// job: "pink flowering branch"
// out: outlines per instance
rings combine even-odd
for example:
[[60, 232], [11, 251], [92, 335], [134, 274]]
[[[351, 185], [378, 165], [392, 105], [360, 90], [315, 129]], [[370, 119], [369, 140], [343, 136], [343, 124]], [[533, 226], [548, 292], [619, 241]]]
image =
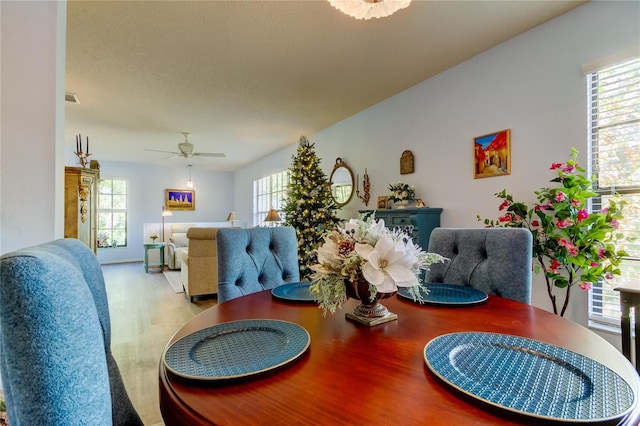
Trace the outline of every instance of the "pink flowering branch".
[[[586, 207], [590, 199], [598, 195], [592, 188], [592, 182], [584, 175], [585, 170], [577, 164], [578, 151], [572, 148], [572, 157], [564, 163], [553, 163], [550, 168], [557, 176], [550, 181], [559, 186], [543, 188], [535, 192], [538, 202], [531, 208], [521, 202], [514, 201], [513, 197], [504, 190], [495, 195], [502, 201], [498, 208], [501, 214], [496, 221], [478, 217], [486, 226], [497, 227], [517, 227], [530, 229], [533, 237], [533, 259], [538, 264], [533, 267], [536, 273], [544, 273], [548, 294], [551, 301], [554, 313], [563, 316], [569, 304], [571, 287], [575, 285], [584, 290], [589, 290], [594, 283], [611, 279], [620, 273], [619, 264], [627, 253], [622, 250], [616, 250], [615, 242], [623, 236], [617, 232], [622, 215], [624, 201], [619, 204], [613, 200], [609, 200], [609, 205], [598, 212], [589, 213]], [[565, 290], [562, 305], [558, 310], [557, 291]]]

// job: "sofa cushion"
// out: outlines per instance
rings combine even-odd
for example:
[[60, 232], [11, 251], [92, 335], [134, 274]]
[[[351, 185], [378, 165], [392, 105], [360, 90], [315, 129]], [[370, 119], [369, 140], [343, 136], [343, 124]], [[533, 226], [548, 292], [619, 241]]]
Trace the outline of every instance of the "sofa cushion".
[[197, 226], [194, 224], [175, 224], [171, 226], [171, 234], [179, 234], [181, 233], [186, 234], [188, 230], [192, 227]]
[[175, 249], [175, 259], [176, 265], [177, 265], [181, 267], [183, 263], [188, 256], [188, 247], [180, 247]]
[[170, 240], [176, 247], [188, 247], [189, 243], [189, 241], [186, 235], [186, 233], [175, 233], [171, 235]]

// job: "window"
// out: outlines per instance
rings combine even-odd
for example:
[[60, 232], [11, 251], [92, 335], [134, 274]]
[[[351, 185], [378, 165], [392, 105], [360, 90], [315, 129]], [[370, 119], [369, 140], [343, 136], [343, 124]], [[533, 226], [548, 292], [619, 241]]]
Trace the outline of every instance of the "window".
[[289, 178], [289, 172], [286, 170], [254, 181], [254, 196], [253, 219], [255, 226], [263, 226], [268, 211], [272, 208], [279, 210], [281, 209], [286, 192], [287, 185]]
[[105, 179], [99, 182], [98, 197], [98, 243], [99, 247], [122, 247], [127, 245], [127, 230], [126, 226], [127, 222], [127, 184], [126, 180]]
[[618, 246], [629, 253], [629, 257], [624, 259], [621, 265], [622, 274], [609, 282], [594, 285], [589, 298], [589, 317], [591, 321], [619, 327], [620, 316], [619, 295], [614, 288], [640, 276], [640, 58], [599, 70], [587, 75], [589, 103], [589, 149], [591, 173], [594, 178], [594, 189], [600, 196], [593, 199], [592, 210], [599, 210], [616, 192], [626, 201], [624, 222], [620, 224], [619, 230], [636, 241], [623, 241]]

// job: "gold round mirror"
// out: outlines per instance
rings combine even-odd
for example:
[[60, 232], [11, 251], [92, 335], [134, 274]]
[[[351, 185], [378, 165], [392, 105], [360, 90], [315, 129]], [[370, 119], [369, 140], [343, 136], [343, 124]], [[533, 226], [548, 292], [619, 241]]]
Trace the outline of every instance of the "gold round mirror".
[[331, 190], [332, 197], [338, 206], [344, 206], [349, 202], [353, 195], [354, 190], [353, 185], [354, 187], [353, 175], [351, 169], [343, 162], [341, 158], [337, 158], [332, 172], [330, 176]]

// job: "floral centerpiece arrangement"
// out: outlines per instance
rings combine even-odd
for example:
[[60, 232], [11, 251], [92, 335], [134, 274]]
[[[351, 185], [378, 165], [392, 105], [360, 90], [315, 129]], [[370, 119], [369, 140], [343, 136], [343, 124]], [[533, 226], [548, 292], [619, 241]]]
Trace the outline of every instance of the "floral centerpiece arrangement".
[[608, 206], [596, 212], [588, 212], [587, 207], [589, 199], [598, 195], [592, 189], [592, 182], [584, 174], [585, 170], [578, 165], [577, 158], [578, 152], [572, 148], [572, 157], [565, 163], [553, 163], [550, 169], [556, 171], [557, 176], [550, 181], [561, 185], [553, 188], [544, 188], [535, 192], [538, 201], [531, 209], [524, 203], [514, 201], [513, 197], [504, 190], [494, 195], [503, 200], [499, 207], [503, 214], [496, 220], [483, 219], [486, 226], [529, 228], [533, 236], [533, 257], [537, 263], [534, 267], [536, 273], [544, 272], [548, 294], [552, 303], [554, 313], [558, 314], [557, 297], [553, 287], [566, 290], [559, 316], [563, 316], [568, 306], [571, 288], [576, 284], [583, 290], [589, 290], [593, 284], [620, 274], [619, 264], [627, 253], [622, 250], [616, 250], [615, 242], [623, 236], [617, 232], [618, 223], [622, 218], [621, 210], [624, 206], [624, 201], [619, 204], [610, 199]]
[[363, 299], [363, 303], [372, 302], [382, 294], [395, 294], [399, 287], [407, 287], [414, 300], [422, 300], [421, 290], [426, 295], [426, 288], [421, 285], [419, 278], [420, 271], [428, 269], [429, 265], [447, 260], [438, 254], [424, 252], [409, 236], [399, 229], [391, 230], [386, 228], [383, 220], [376, 220], [374, 216], [367, 219], [352, 219], [336, 229], [324, 235], [324, 242], [317, 250], [318, 263], [310, 267], [314, 272], [310, 289], [326, 315], [327, 311], [333, 313], [346, 301], [349, 287], [365, 279], [368, 284], [369, 301]]
[[149, 236], [149, 237], [154, 244], [156, 242], [154, 241], [160, 237], [156, 234], [154, 233]]
[[414, 186], [405, 183], [399, 182], [398, 183], [389, 185], [389, 189], [391, 192], [389, 199], [394, 202], [407, 201], [414, 200], [416, 195]]

